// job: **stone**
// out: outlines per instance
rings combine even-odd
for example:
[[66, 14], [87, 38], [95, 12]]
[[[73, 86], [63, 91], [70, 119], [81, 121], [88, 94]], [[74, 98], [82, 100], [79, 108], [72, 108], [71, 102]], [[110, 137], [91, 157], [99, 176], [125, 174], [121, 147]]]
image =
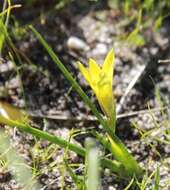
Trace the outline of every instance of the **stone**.
[[89, 49], [86, 43], [81, 39], [75, 36], [71, 36], [71, 38], [70, 36], [67, 42], [67, 47], [72, 50], [81, 51], [85, 51]]

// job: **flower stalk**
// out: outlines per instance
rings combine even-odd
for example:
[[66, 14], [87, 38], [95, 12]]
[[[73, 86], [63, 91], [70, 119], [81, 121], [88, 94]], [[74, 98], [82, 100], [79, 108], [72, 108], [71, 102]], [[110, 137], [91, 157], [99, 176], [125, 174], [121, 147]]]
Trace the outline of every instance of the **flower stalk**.
[[142, 174], [142, 170], [135, 159], [133, 157], [128, 151], [127, 149], [117, 136], [115, 134], [116, 121], [115, 102], [112, 89], [113, 74], [114, 68], [114, 52], [112, 48], [107, 55], [101, 68], [93, 59], [89, 60], [88, 64], [89, 68], [85, 68], [79, 61], [79, 69], [94, 92], [96, 96], [100, 106], [104, 113], [107, 118], [106, 120], [107, 126], [114, 132], [112, 133], [107, 135], [109, 141], [107, 141], [103, 138], [101, 136], [97, 135], [100, 139], [102, 143], [103, 144], [108, 148], [113, 155], [115, 159], [121, 162], [125, 168], [125, 169], [129, 176], [131, 176], [134, 174], [138, 176]]
[[[113, 74], [114, 64], [114, 53], [112, 49], [106, 57], [104, 64], [102, 68], [98, 67], [92, 59], [89, 63], [89, 70], [84, 67], [80, 62], [79, 67], [87, 81], [92, 88], [98, 99], [100, 105], [107, 118], [107, 121], [103, 118], [89, 98], [69, 72], [64, 65], [60, 60], [52, 49], [47, 43], [41, 35], [31, 26], [30, 27], [40, 42], [46, 50], [54, 62], [58, 67], [72, 86], [77, 92], [85, 103], [87, 104], [102, 126], [107, 133], [110, 143], [110, 150], [112, 146], [112, 153], [115, 158], [119, 161], [120, 167], [114, 167], [119, 170], [119, 174], [125, 175], [130, 177], [134, 175], [139, 176], [141, 175], [142, 171], [138, 164], [131, 154], [129, 153], [127, 149], [121, 141], [115, 134], [116, 119], [115, 106], [115, 100], [113, 96], [112, 87]], [[109, 162], [105, 161], [104, 162], [106, 167], [107, 163], [109, 167]], [[97, 70], [96, 74], [91, 71]], [[109, 102], [106, 96], [108, 96], [110, 101]], [[124, 169], [121, 168], [126, 168], [126, 172]], [[102, 87], [103, 91], [100, 89]], [[102, 78], [104, 81], [103, 83]]]
[[[86, 149], [78, 145], [68, 142], [68, 141], [56, 136], [32, 127], [28, 124], [27, 123], [23, 123], [20, 121], [11, 120], [1, 115], [0, 116], [0, 123], [14, 128], [15, 127], [22, 131], [30, 134], [44, 140], [48, 140], [50, 142], [58, 145], [63, 148], [67, 148], [71, 151], [75, 152], [76, 153], [80, 156], [85, 157], [86, 155]], [[103, 157], [100, 158], [101, 165], [103, 168], [107, 167], [117, 174], [122, 178], [124, 178], [128, 177], [125, 172], [124, 168], [121, 163], [120, 163], [115, 160], [113, 161]]]

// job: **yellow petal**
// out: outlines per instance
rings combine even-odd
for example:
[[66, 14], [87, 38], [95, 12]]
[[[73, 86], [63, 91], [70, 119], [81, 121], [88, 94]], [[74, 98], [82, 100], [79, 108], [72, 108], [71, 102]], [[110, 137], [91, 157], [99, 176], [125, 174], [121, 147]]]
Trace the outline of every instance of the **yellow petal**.
[[109, 77], [109, 81], [110, 79], [112, 84], [112, 81], [113, 76], [114, 64], [114, 51], [112, 48], [107, 55], [104, 62], [102, 69], [105, 74]]
[[112, 118], [114, 114], [113, 115], [114, 111], [114, 101], [112, 95], [113, 94], [109, 95], [107, 93], [107, 97], [106, 94], [102, 93], [103, 94], [97, 95], [99, 96], [98, 99], [100, 105], [103, 111], [108, 118]]
[[78, 62], [78, 66], [81, 72], [89, 84], [91, 88], [92, 88], [95, 93], [97, 93], [98, 89], [96, 84], [95, 86], [95, 82], [92, 80], [91, 75], [93, 73], [90, 74], [89, 70], [84, 67], [80, 62]]
[[103, 108], [101, 109], [105, 111], [104, 112], [109, 118], [112, 115], [114, 108], [113, 104], [114, 102], [112, 87], [111, 81], [109, 80], [107, 76], [104, 76], [98, 84], [98, 90], [99, 88], [98, 92], [97, 97], [101, 107]]
[[93, 82], [94, 84], [95, 82], [95, 86], [98, 82], [99, 80], [100, 75], [99, 77], [101, 70], [99, 66], [95, 61], [96, 60], [90, 59], [89, 60], [89, 70], [90, 76]]
[[91, 83], [90, 75], [88, 70], [79, 62], [78, 61], [78, 65], [79, 69], [89, 84]]

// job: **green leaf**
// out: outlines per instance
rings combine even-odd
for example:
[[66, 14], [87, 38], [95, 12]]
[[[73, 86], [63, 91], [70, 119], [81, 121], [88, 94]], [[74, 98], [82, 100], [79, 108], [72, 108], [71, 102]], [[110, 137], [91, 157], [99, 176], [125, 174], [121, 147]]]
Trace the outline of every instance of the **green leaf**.
[[1, 17], [0, 18], [0, 54], [1, 54], [5, 40], [5, 33], [4, 29], [5, 27]]
[[72, 75], [67, 69], [52, 49], [43, 38], [36, 30], [36, 29], [31, 26], [30, 27], [30, 28], [36, 36], [40, 42], [44, 47], [54, 62], [61, 71], [65, 77], [71, 84], [75, 91], [77, 91], [77, 92], [85, 103], [91, 109], [93, 113], [96, 117], [101, 125], [102, 125], [106, 132], [112, 136], [114, 133], [110, 127], [109, 127], [105, 121], [102, 116], [86, 94], [82, 89], [80, 86], [73, 77]]

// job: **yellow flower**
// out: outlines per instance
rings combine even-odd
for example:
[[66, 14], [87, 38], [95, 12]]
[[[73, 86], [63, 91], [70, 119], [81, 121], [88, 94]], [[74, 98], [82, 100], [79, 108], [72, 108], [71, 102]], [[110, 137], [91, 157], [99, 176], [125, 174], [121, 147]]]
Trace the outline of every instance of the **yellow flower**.
[[81, 72], [93, 90], [103, 111], [107, 117], [111, 120], [115, 119], [115, 105], [112, 88], [113, 73], [114, 67], [114, 52], [112, 48], [107, 55], [101, 68], [93, 59], [89, 59], [89, 68], [85, 68], [79, 61], [79, 64], [78, 65]]

